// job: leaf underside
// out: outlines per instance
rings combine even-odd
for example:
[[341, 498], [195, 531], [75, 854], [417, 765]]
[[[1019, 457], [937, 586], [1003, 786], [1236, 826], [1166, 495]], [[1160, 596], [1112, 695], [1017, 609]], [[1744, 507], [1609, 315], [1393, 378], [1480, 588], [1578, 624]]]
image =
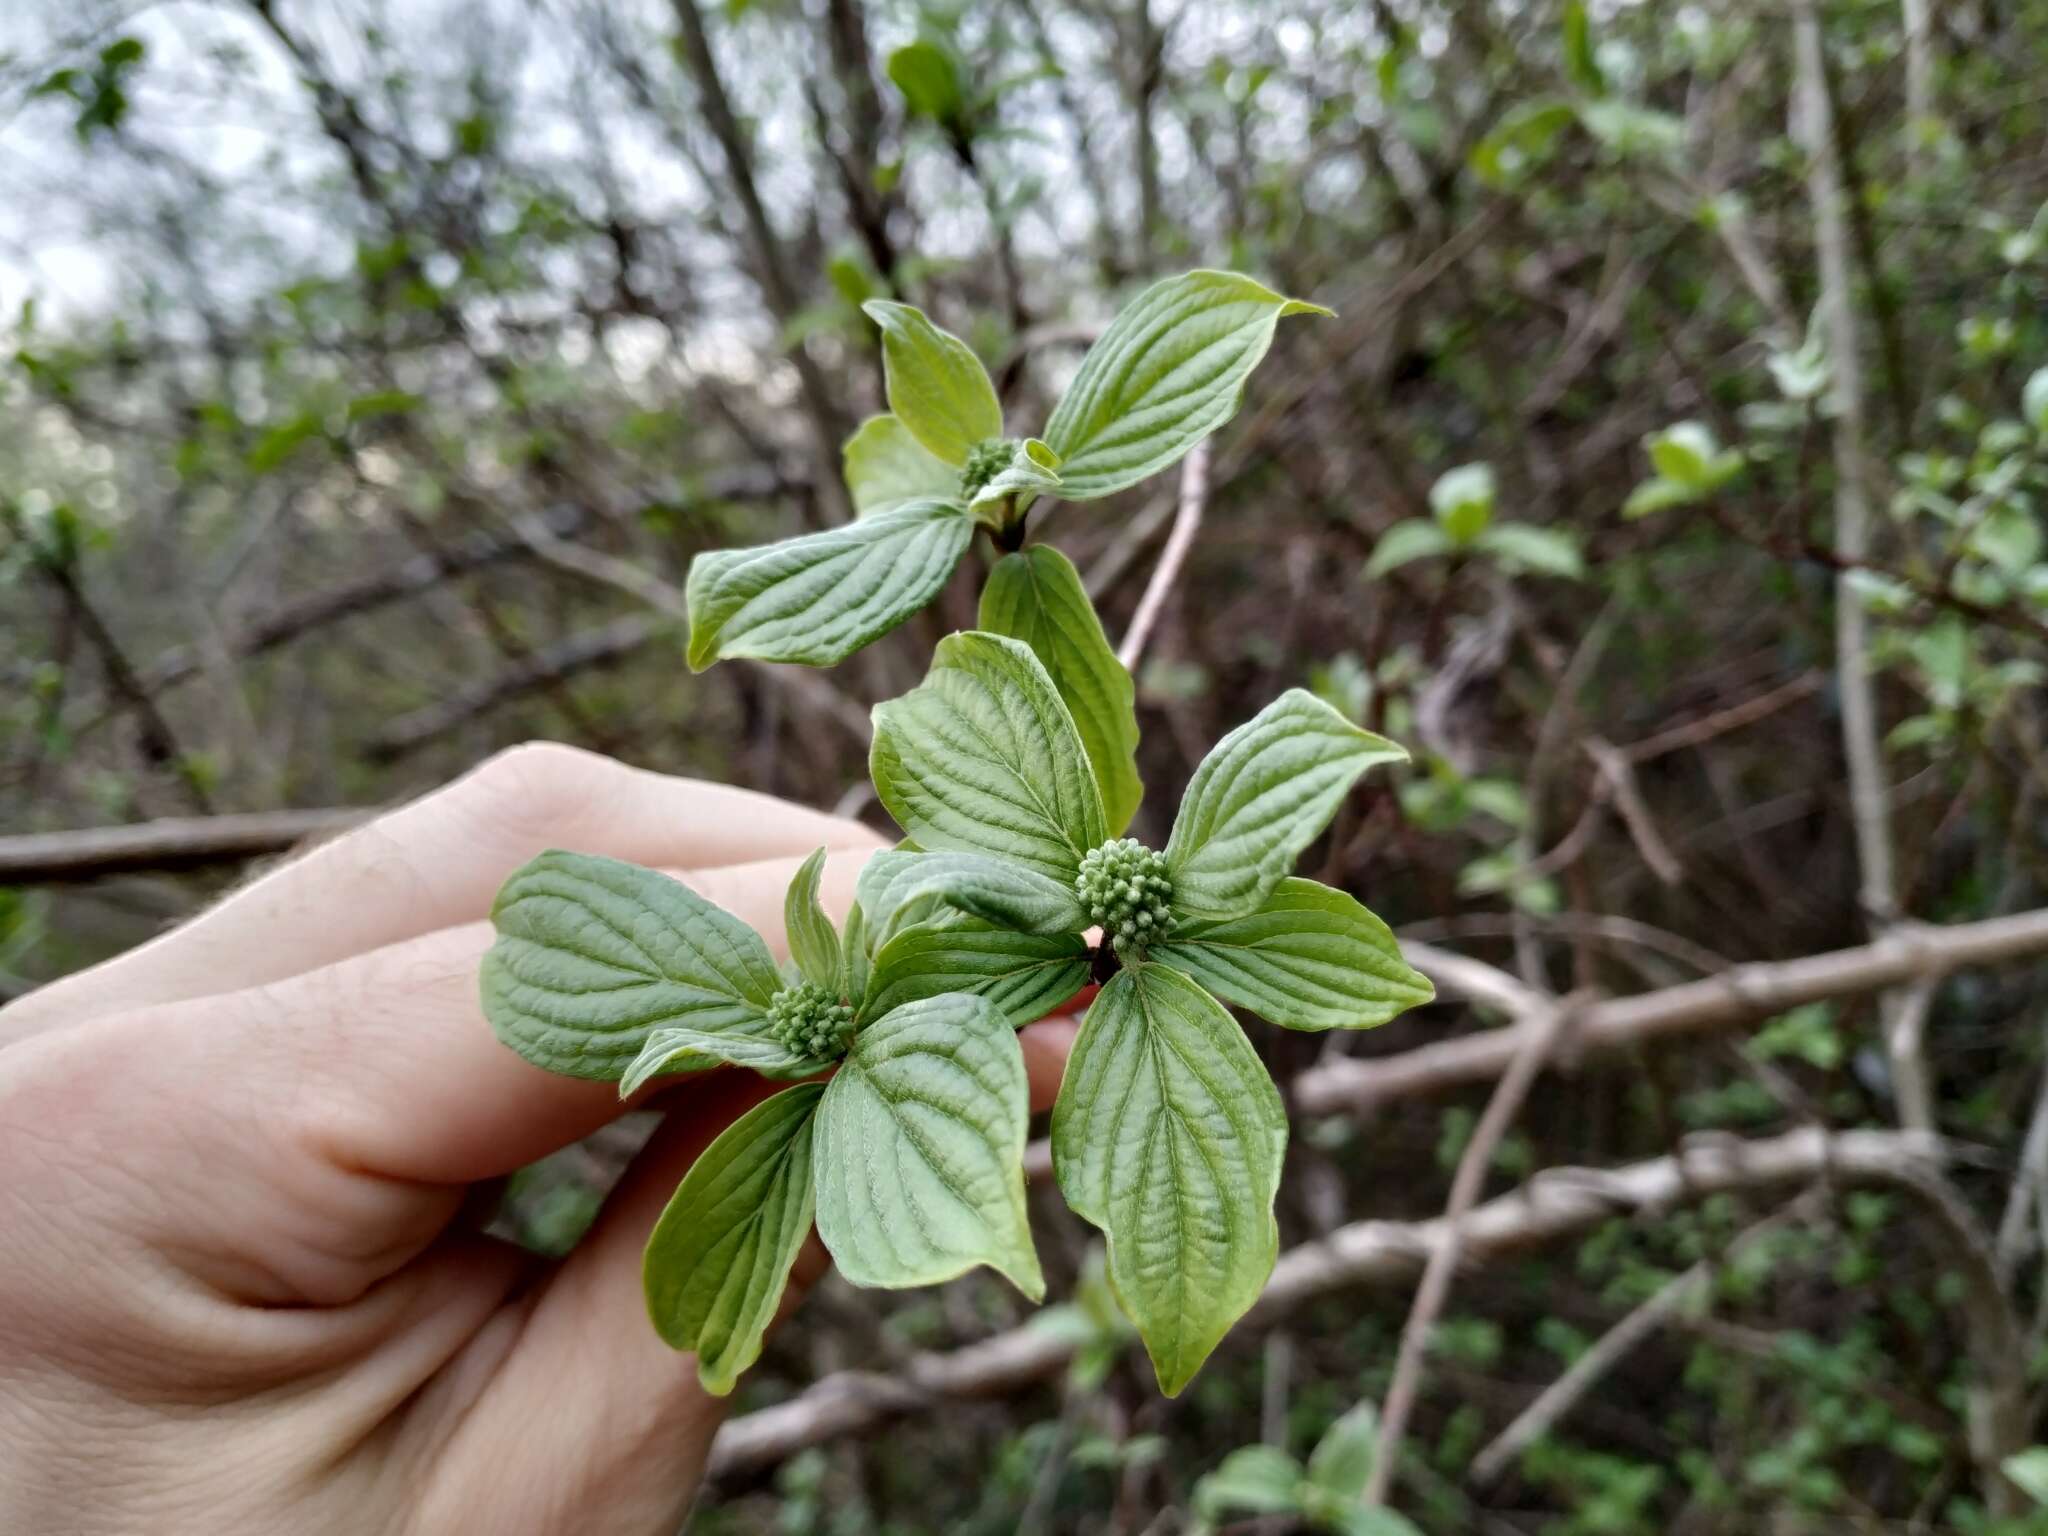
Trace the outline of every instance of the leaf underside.
[[1085, 986], [1090, 972], [1088, 947], [1076, 934], [1030, 935], [999, 928], [976, 918], [944, 925], [917, 925], [895, 935], [877, 955], [870, 1010], [878, 1014], [943, 992], [984, 996], [1015, 1029], [1049, 1014]]
[[656, 1078], [689, 1074], [723, 1066], [741, 1067], [771, 1079], [788, 1080], [812, 1076], [830, 1067], [830, 1060], [795, 1055], [775, 1037], [765, 1015], [735, 1027], [713, 1032], [681, 1027], [658, 1027], [649, 1034], [644, 1047], [619, 1079], [620, 1096], [629, 1096]]
[[918, 500], [953, 498], [959, 489], [960, 472], [925, 449], [894, 414], [882, 414], [867, 418], [842, 446], [843, 475], [858, 516], [867, 516]]
[[1288, 1127], [1280, 1096], [1253, 1048], [1226, 1010], [1187, 978], [1164, 966], [1143, 962], [1119, 972], [1099, 992], [1076, 1041], [1053, 1114], [1052, 1148], [1060, 1186], [1071, 1208], [1107, 1234], [1110, 1283], [1146, 1343], [1163, 1391], [1177, 1395], [1231, 1326], [1258, 1298], [1278, 1254], [1273, 1210]]
[[652, 1232], [643, 1259], [643, 1285], [649, 1313], [658, 1333], [671, 1347], [696, 1353], [700, 1379], [707, 1391], [723, 1396], [759, 1355], [765, 1331], [774, 1318], [793, 1263], [811, 1227], [814, 1204], [812, 1144], [814, 1119], [824, 1085], [804, 1084], [779, 1092], [738, 1119], [701, 1154], [674, 1194]]
[[958, 502], [936, 498], [907, 502], [849, 523], [765, 546], [700, 553], [692, 562], [686, 586], [690, 622], [689, 665], [699, 671], [720, 659], [743, 657], [820, 666], [833, 664], [894, 628], [933, 599], [953, 571], [973, 534], [975, 521]]
[[874, 854], [863, 869], [859, 886], [864, 910], [876, 913], [873, 935], [876, 944], [885, 944], [903, 929], [931, 919], [940, 906], [1022, 933], [1047, 935], [1077, 933], [1087, 926], [1087, 918], [1072, 884], [1011, 861], [981, 854], [890, 851]]
[[862, 307], [882, 330], [886, 391], [891, 411], [921, 446], [940, 460], [956, 466], [965, 462], [971, 449], [984, 440], [1003, 436], [1000, 403], [981, 363], [967, 343], [934, 325], [915, 307], [887, 300], [871, 300]]
[[725, 1033], [743, 1036], [761, 1021], [780, 980], [769, 951], [753, 930], [669, 877], [622, 861], [550, 849], [514, 873], [501, 888], [492, 911], [499, 935], [481, 964], [481, 993], [484, 1012], [502, 1041], [538, 1067], [573, 1076], [610, 1080], [621, 1078], [659, 1027], [686, 1028], [711, 1040]]
[[904, 1005], [862, 1029], [820, 1103], [816, 1132], [817, 1226], [845, 1278], [859, 1285], [899, 1288], [947, 1281], [982, 1263], [1000, 1271], [1035, 1301], [1043, 1295], [1043, 1282], [1026, 1217], [1021, 1162], [1027, 1127], [1028, 1089], [1022, 1053], [1010, 1024], [983, 998], [951, 994]]
[[785, 925], [791, 957], [806, 981], [828, 990], [836, 990], [839, 982], [840, 950], [838, 934], [819, 902], [819, 889], [826, 852], [821, 846], [808, 857], [789, 886], [785, 901]]

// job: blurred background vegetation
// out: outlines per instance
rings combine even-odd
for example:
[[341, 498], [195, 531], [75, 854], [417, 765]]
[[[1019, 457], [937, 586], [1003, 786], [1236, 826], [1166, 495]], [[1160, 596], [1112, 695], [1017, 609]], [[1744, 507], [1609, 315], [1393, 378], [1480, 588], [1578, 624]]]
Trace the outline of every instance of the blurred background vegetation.
[[[2039, 503], [2048, 457], [2048, 5], [2035, 0], [889, 0], [15, 0], [0, 36], [0, 997], [112, 954], [199, 907], [259, 855], [445, 780], [503, 745], [544, 736], [865, 816], [865, 709], [913, 683], [937, 634], [972, 622], [973, 571], [930, 614], [831, 673], [683, 666], [679, 588], [692, 553], [842, 519], [838, 443], [881, 399], [868, 296], [901, 296], [975, 342], [1022, 419], [1039, 420], [1094, 331], [1137, 284], [1192, 265], [1236, 266], [1340, 314], [1287, 328], [1216, 447], [1205, 519], [1138, 676], [1148, 800], [1133, 831], [1157, 844], [1192, 762], [1226, 728], [1296, 683], [1410, 746], [1416, 766], [1358, 793], [1303, 870], [1358, 893], [1409, 938], [1489, 962], [1538, 990], [1631, 995], [1722, 970], [2048, 907], [2048, 580]], [[1497, 1197], [1556, 1167], [1636, 1164], [1715, 1138], [1905, 1126], [1950, 1138], [1909, 1184], [1849, 1190], [1824, 1176], [1614, 1212], [1464, 1271], [1432, 1332], [1395, 1502], [1427, 1532], [2026, 1532], [2039, 1520], [2048, 1303], [2039, 1268], [2045, 969], [2015, 958], [1881, 994], [1859, 986], [1743, 1027], [1556, 1055], [1487, 1170]], [[1037, 1216], [1072, 1368], [817, 1443], [724, 1473], [690, 1528], [710, 1534], [1374, 1529], [1334, 1510], [1260, 1513], [1229, 1488], [1387, 1390], [1415, 1267], [1244, 1324], [1182, 1400], [1162, 1401], [1094, 1295], [1083, 1230], [1048, 1200]], [[1280, 1211], [1284, 1244], [1437, 1214], [1487, 1095], [1471, 1078], [1298, 1120]], [[827, 1371], [890, 1372], [1027, 1323], [1007, 1288], [974, 1280], [899, 1297], [826, 1286], [740, 1391], [743, 1411], [790, 1398]], [[1172, 479], [1046, 519], [1120, 632], [1176, 515]], [[1500, 1024], [1447, 992], [1442, 1002], [1358, 1040], [1253, 1033], [1283, 1085], [1345, 1053], [1369, 1061]], [[529, 1174], [511, 1218], [539, 1246], [572, 1242], [631, 1128]], [[1663, 1308], [1523, 1450], [1479, 1453], [1651, 1297]], [[1987, 1359], [2018, 1373], [1994, 1434], [1981, 1423]]]

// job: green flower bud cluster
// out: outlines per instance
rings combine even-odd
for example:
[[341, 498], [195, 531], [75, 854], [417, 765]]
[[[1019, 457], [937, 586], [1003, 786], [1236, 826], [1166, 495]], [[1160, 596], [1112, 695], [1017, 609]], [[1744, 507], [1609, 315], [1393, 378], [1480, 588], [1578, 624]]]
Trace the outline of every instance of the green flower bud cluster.
[[1142, 951], [1147, 944], [1165, 936], [1170, 923], [1172, 888], [1164, 856], [1131, 838], [1109, 840], [1083, 857], [1075, 888], [1092, 921], [1099, 924], [1117, 952]]
[[1004, 438], [991, 438], [979, 442], [970, 449], [961, 473], [961, 498], [969, 500], [1011, 464], [1015, 457], [1018, 444], [1016, 440]]
[[854, 1009], [825, 988], [806, 982], [777, 991], [767, 1010], [773, 1036], [791, 1053], [806, 1058], [837, 1059], [845, 1054], [851, 1037]]

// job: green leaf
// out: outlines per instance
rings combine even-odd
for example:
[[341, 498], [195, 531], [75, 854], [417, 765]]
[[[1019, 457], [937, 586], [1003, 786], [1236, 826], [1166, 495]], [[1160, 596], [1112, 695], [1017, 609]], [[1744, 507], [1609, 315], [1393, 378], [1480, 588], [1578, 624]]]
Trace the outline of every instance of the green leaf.
[[755, 931], [670, 878], [627, 862], [551, 849], [513, 873], [500, 890], [491, 913], [499, 935], [481, 964], [482, 1007], [499, 1039], [535, 1065], [569, 1076], [618, 1080], [658, 1027], [686, 1027], [709, 1038], [759, 1025], [780, 982], [771, 954]]
[[1708, 477], [1708, 466], [1718, 450], [1711, 432], [1703, 424], [1693, 421], [1682, 421], [1646, 437], [1645, 445], [1656, 471], [1666, 478], [1691, 488], [1704, 488]]
[[1290, 1454], [1275, 1446], [1256, 1444], [1235, 1449], [1210, 1473], [1198, 1480], [1194, 1495], [1194, 1509], [1204, 1520], [1219, 1521], [1236, 1514], [1293, 1514], [1301, 1509], [1298, 1493], [1302, 1474], [1300, 1465]]
[[1684, 488], [1695, 499], [1722, 487], [1744, 468], [1743, 456], [1735, 450], [1720, 450], [1710, 429], [1697, 421], [1682, 421], [1644, 437], [1644, 445], [1659, 475], [1666, 481]]
[[1420, 1529], [1404, 1516], [1385, 1507], [1355, 1505], [1330, 1510], [1326, 1518], [1329, 1527], [1340, 1536], [1422, 1536]]
[[419, 395], [401, 391], [384, 391], [365, 394], [350, 400], [345, 410], [346, 420], [352, 425], [408, 413], [420, 407], [424, 402]]
[[266, 474], [280, 467], [302, 447], [326, 437], [321, 414], [309, 410], [301, 412], [266, 430], [249, 449], [246, 456], [247, 467], [256, 474]]
[[1471, 152], [1470, 163], [1476, 175], [1487, 185], [1499, 188], [1511, 186], [1549, 159], [1561, 135], [1576, 119], [1576, 111], [1569, 102], [1539, 97], [1511, 106]]
[[1059, 456], [1040, 440], [1028, 437], [1018, 443], [1010, 464], [973, 495], [969, 504], [974, 511], [1017, 496], [1031, 496], [1056, 492], [1062, 483]]
[[1043, 1281], [1028, 1228], [1021, 1163], [1028, 1122], [1028, 1085], [1022, 1053], [1012, 1028], [986, 999], [953, 994], [906, 1004], [857, 1032], [849, 1054], [827, 1086], [816, 1124], [817, 1226], [845, 1278], [861, 1286], [904, 1287], [944, 1282], [984, 1262], [1006, 1276], [1034, 1301], [1043, 1296]]
[[889, 55], [885, 69], [913, 113], [949, 126], [960, 120], [965, 100], [958, 69], [950, 53], [931, 41], [918, 40], [895, 50]]
[[1678, 482], [1658, 476], [1644, 482], [1635, 488], [1623, 505], [1622, 514], [1625, 518], [1633, 520], [1678, 506], [1693, 503], [1700, 499], [1700, 493]]
[[999, 928], [977, 919], [942, 925], [920, 924], [898, 933], [878, 952], [867, 1011], [879, 1015], [927, 997], [956, 993], [985, 997], [1016, 1029], [1048, 1015], [1086, 986], [1090, 972], [1088, 945], [1076, 934], [1031, 935]]
[[1462, 547], [1473, 542], [1492, 520], [1496, 503], [1496, 480], [1491, 465], [1481, 462], [1459, 466], [1440, 476], [1430, 489], [1429, 500], [1437, 522], [1455, 546]]
[[1685, 126], [1681, 117], [1612, 98], [1607, 98], [1581, 103], [1577, 111], [1584, 126], [1601, 143], [1620, 156], [1655, 159], [1675, 156], [1684, 146]]
[[934, 906], [950, 906], [959, 912], [1019, 932], [1045, 935], [1081, 932], [1089, 922], [1072, 883], [1008, 860], [979, 854], [887, 851], [873, 855], [863, 868], [858, 887], [864, 909], [874, 913], [872, 942], [884, 946], [901, 930], [928, 919]]
[[857, 898], [849, 909], [841, 942], [841, 970], [839, 985], [840, 994], [860, 1009], [869, 992], [872, 980], [871, 953], [865, 911]]
[[919, 877], [914, 874], [916, 860], [923, 853], [906, 839], [897, 848], [872, 854], [856, 878], [855, 903], [862, 911], [866, 941], [870, 954], [878, 952], [896, 931], [927, 921], [945, 909], [943, 901], [933, 892], [918, 889]]
[[2006, 1458], [2001, 1464], [2001, 1471], [2039, 1506], [2048, 1507], [2048, 1446], [2036, 1445]]
[[1122, 834], [1144, 794], [1134, 759], [1139, 738], [1133, 681], [1127, 669], [1118, 661], [1074, 565], [1057, 550], [1041, 543], [1005, 556], [993, 568], [981, 595], [978, 623], [982, 630], [1014, 638], [1028, 645], [1048, 672], [1071, 714], [1088, 758], [1105, 811], [1107, 836]]
[[643, 1260], [643, 1283], [649, 1314], [661, 1338], [673, 1348], [695, 1352], [701, 1382], [708, 1392], [724, 1396], [760, 1354], [763, 1338], [776, 1313], [794, 1261], [810, 1229], [813, 1211], [812, 1126], [825, 1086], [806, 1084], [783, 1090], [738, 1118], [700, 1155], [668, 1203], [649, 1238]]
[[1372, 765], [1407, 761], [1407, 752], [1392, 742], [1358, 727], [1305, 690], [1291, 689], [1216, 745], [1197, 768], [1181, 804], [1166, 851], [1175, 914], [1195, 919], [1226, 919], [1253, 912], [1264, 903], [1304, 849], [1322, 831], [1355, 780]]
[[821, 847], [808, 857], [788, 886], [785, 903], [785, 923], [791, 957], [807, 982], [829, 990], [837, 989], [840, 978], [840, 945], [838, 935], [817, 896], [826, 850]]
[[1399, 567], [1418, 559], [1440, 557], [1454, 552], [1455, 545], [1449, 534], [1435, 522], [1418, 519], [1407, 519], [1394, 524], [1376, 541], [1363, 572], [1368, 579], [1376, 579]]
[[886, 391], [890, 408], [920, 445], [948, 465], [964, 464], [971, 449], [983, 440], [1002, 437], [1003, 424], [999, 400], [981, 362], [964, 341], [934, 326], [917, 308], [893, 301], [871, 300], [862, 309], [882, 330]]
[[1238, 273], [1198, 270], [1155, 283], [1125, 308], [1092, 346], [1045, 429], [1045, 439], [1062, 459], [1060, 496], [1075, 500], [1103, 497], [1134, 484], [1173, 463], [1236, 413], [1246, 379], [1269, 349], [1280, 317], [1297, 314], [1330, 314], [1320, 306], [1289, 299]]
[[742, 657], [817, 665], [833, 664], [902, 623], [939, 593], [972, 537], [975, 523], [959, 503], [937, 499], [905, 503], [846, 524], [761, 547], [700, 553], [692, 562], [686, 586], [690, 620], [689, 665], [698, 672], [721, 658]]
[[1308, 1458], [1307, 1477], [1316, 1489], [1336, 1500], [1353, 1503], [1362, 1498], [1376, 1462], [1379, 1422], [1374, 1404], [1364, 1400], [1333, 1422]]
[[926, 451], [897, 417], [886, 413], [867, 418], [845, 443], [842, 450], [843, 474], [858, 515], [864, 516], [894, 508], [911, 501], [953, 498], [961, 486], [958, 470]]
[[1606, 82], [1593, 45], [1585, 0], [1567, 0], [1562, 19], [1562, 36], [1565, 71], [1575, 87], [1586, 95], [1597, 97], [1605, 93]]
[[1081, 856], [1107, 838], [1102, 807], [1073, 718], [1032, 650], [1016, 639], [968, 631], [941, 640], [924, 682], [912, 692], [876, 707], [870, 766], [876, 793], [909, 838], [922, 849], [985, 853], [1018, 861], [1061, 881], [1073, 881]]
[[1273, 1206], [1288, 1128], [1281, 1098], [1248, 1040], [1221, 1005], [1178, 971], [1148, 962], [1121, 970], [1099, 993], [1076, 1040], [1052, 1117], [1052, 1146], [1060, 1187], [1071, 1209], [1107, 1234], [1111, 1283], [1147, 1345], [1163, 1391], [1173, 1396], [1183, 1388], [1230, 1327], [1257, 1299], [1278, 1254]]
[[1541, 528], [1525, 523], [1501, 523], [1486, 529], [1478, 537], [1476, 546], [1510, 569], [1571, 580], [1582, 579], [1586, 571], [1574, 535], [1562, 529]]
[[629, 1096], [656, 1078], [688, 1074], [723, 1066], [737, 1066], [772, 1079], [801, 1079], [826, 1070], [832, 1063], [827, 1059], [801, 1057], [791, 1052], [773, 1034], [768, 1020], [762, 1016], [730, 1029], [713, 1031], [684, 1027], [662, 1027], [650, 1033], [643, 1048], [620, 1078], [620, 1096]]
[[2031, 373], [2022, 389], [2022, 415], [2036, 433], [2048, 437], [2048, 366]]
[[1350, 895], [1304, 878], [1282, 879], [1258, 911], [1229, 921], [1180, 925], [1149, 951], [1148, 959], [1183, 970], [1205, 989], [1288, 1029], [1373, 1028], [1435, 997], [1432, 983], [1403, 960], [1394, 937], [1383, 922]]
[[1968, 536], [1966, 546], [1970, 554], [1987, 561], [2015, 577], [2033, 566], [2040, 557], [2042, 548], [2042, 530], [2030, 508], [2018, 501], [2008, 500], [1991, 507]]

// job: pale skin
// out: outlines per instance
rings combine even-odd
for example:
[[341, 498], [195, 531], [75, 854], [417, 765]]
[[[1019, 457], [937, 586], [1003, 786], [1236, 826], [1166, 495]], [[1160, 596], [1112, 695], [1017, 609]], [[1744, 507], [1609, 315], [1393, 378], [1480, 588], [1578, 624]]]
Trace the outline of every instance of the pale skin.
[[[725, 1402], [701, 1391], [691, 1358], [665, 1348], [644, 1318], [639, 1269], [645, 1237], [697, 1151], [773, 1086], [734, 1071], [683, 1080], [654, 1101], [669, 1113], [572, 1256], [547, 1264], [480, 1231], [484, 1185], [595, 1130], [623, 1112], [614, 1087], [539, 1072], [497, 1043], [479, 1011], [476, 977], [493, 892], [514, 867], [552, 846], [664, 867], [780, 945], [783, 891], [804, 856], [826, 846], [825, 901], [840, 917], [861, 863], [883, 840], [862, 826], [743, 791], [659, 776], [559, 746], [505, 752], [462, 780], [289, 863], [156, 942], [0, 1009], [0, 1529], [26, 1536], [114, 1533], [673, 1533], [695, 1495]], [[1049, 1019], [1022, 1034], [1035, 1108], [1050, 1104], [1074, 1025]], [[827, 1262], [814, 1237], [798, 1266], [784, 1312]]]

